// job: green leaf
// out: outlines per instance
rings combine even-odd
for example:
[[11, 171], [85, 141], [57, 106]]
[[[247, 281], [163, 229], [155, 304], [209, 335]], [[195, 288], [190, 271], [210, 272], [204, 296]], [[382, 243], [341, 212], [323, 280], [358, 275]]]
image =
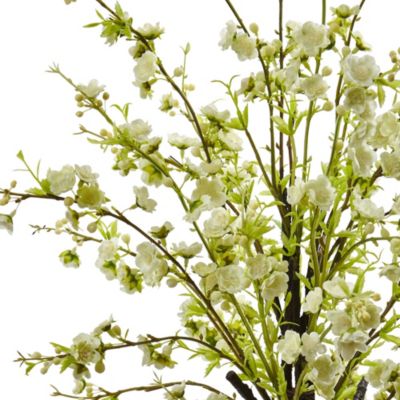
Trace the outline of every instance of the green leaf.
[[249, 115], [249, 105], [246, 105], [246, 106], [243, 112], [243, 117], [244, 127], [248, 128], [248, 122], [249, 118], [248, 113]]
[[24, 154], [23, 154], [22, 150], [19, 150], [19, 151], [16, 156], [17, 156], [17, 158], [24, 162], [25, 162]]
[[390, 335], [382, 332], [380, 335], [381, 338], [387, 341], [394, 343], [395, 345], [400, 347], [400, 337], [394, 335]]
[[384, 107], [383, 106], [385, 102], [385, 92], [382, 85], [378, 84], [377, 87], [378, 100], [379, 102], [380, 107]]
[[291, 136], [294, 132], [292, 132], [287, 124], [284, 119], [278, 116], [273, 116], [272, 119], [275, 123], [279, 131], [287, 135]]

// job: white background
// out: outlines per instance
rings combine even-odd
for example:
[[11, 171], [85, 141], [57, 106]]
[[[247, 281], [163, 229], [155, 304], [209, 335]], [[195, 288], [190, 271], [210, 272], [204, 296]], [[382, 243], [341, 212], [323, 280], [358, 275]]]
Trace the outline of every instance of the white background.
[[[23, 173], [12, 171], [22, 166], [15, 155], [21, 148], [32, 165], [41, 158], [44, 172], [48, 167], [59, 168], [65, 163], [91, 164], [101, 175], [102, 186], [116, 194], [117, 203], [126, 204], [123, 197], [129, 194], [134, 183], [128, 179], [115, 181], [115, 173], [109, 172], [110, 158], [85, 142], [84, 138], [71, 135], [82, 121], [75, 118], [74, 92], [56, 76], [45, 73], [48, 65], [56, 61], [69, 76], [84, 84], [94, 77], [106, 85], [114, 101], [121, 104], [132, 100], [135, 118], [146, 116], [161, 135], [174, 132], [173, 120], [164, 125], [153, 120], [159, 116], [137, 100], [137, 89], [131, 85], [133, 62], [127, 52], [129, 45], [123, 42], [109, 49], [98, 36], [98, 30], [85, 30], [81, 26], [95, 20], [95, 1], [81, 0], [67, 7], [62, 0], [14, 0], [2, 3], [2, 20], [0, 27], [2, 46], [0, 69], [1, 105], [0, 186], [6, 186], [11, 179], [17, 179], [21, 189], [32, 184]], [[17, 350], [27, 353], [38, 349], [44, 353], [51, 351], [48, 341], [70, 344], [72, 338], [80, 332], [89, 332], [112, 313], [124, 328], [129, 327], [134, 338], [138, 333], [171, 334], [178, 328], [177, 311], [181, 299], [166, 290], [148, 290], [141, 296], [129, 296], [119, 291], [117, 284], [108, 282], [94, 266], [95, 246], [85, 253], [81, 270], [65, 270], [58, 261], [59, 252], [71, 246], [68, 238], [44, 234], [32, 236], [28, 224], [50, 224], [62, 216], [63, 209], [60, 205], [33, 201], [22, 204], [15, 222], [15, 234], [10, 238], [5, 231], [0, 231], [0, 300], [2, 317], [0, 327], [0, 374], [2, 382], [1, 397], [9, 399], [51, 399], [49, 383], [56, 383], [68, 390], [72, 387], [69, 372], [60, 380], [56, 373], [43, 377], [36, 370], [28, 379], [13, 361]], [[135, 25], [160, 21], [166, 28], [166, 35], [159, 48], [169, 71], [179, 64], [182, 56], [179, 47], [190, 41], [193, 49], [189, 61], [190, 80], [196, 83], [198, 89], [193, 96], [196, 106], [205, 105], [223, 93], [208, 81], [215, 79], [224, 79], [252, 65], [237, 63], [235, 55], [220, 52], [217, 45], [221, 28], [232, 17], [223, 0], [150, 0], [144, 1], [126, 0], [121, 3], [133, 17]], [[388, 52], [398, 46], [400, 3], [396, 0], [367, 0], [359, 28], [364, 34], [366, 41], [373, 45], [375, 55], [383, 67], [389, 66]], [[141, 352], [129, 351], [112, 357], [123, 361], [123, 368], [111, 369], [103, 380], [93, 380], [113, 389], [151, 382], [152, 372], [140, 368]], [[277, 1], [235, 0], [236, 4], [246, 22], [257, 21], [264, 37], [271, 38], [275, 28]], [[286, 0], [287, 19], [320, 21], [320, 0]], [[180, 375], [173, 371], [166, 371], [164, 380], [196, 377], [201, 380], [201, 363], [194, 363]], [[329, 132], [314, 132], [312, 143], [324, 157], [318, 136]], [[214, 381], [226, 389], [222, 372]], [[160, 393], [155, 396], [140, 394], [139, 398], [162, 398]], [[338, 5], [338, 1], [328, 1], [329, 6]]]

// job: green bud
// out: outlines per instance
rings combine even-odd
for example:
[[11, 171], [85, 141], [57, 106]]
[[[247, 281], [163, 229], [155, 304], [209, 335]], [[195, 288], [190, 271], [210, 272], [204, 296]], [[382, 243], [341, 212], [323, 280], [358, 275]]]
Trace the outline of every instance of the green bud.
[[103, 361], [104, 360], [102, 360], [98, 361], [95, 365], [95, 371], [100, 374], [104, 372], [105, 370], [105, 365]]

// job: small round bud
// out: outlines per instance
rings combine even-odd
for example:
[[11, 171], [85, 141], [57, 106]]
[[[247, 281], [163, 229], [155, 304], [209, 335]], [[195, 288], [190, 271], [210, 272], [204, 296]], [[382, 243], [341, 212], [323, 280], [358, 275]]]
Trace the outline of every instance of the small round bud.
[[109, 334], [113, 336], [117, 336], [117, 337], [121, 335], [121, 329], [118, 325], [114, 325], [108, 332]]
[[100, 135], [104, 137], [107, 137], [108, 135], [108, 131], [105, 129], [101, 129], [100, 131]]
[[389, 82], [393, 82], [395, 79], [395, 75], [396, 74], [392, 73], [388, 75], [388, 80]]
[[268, 58], [273, 57], [276, 51], [276, 49], [273, 45], [269, 44], [267, 44], [261, 48], [261, 56], [264, 58]]
[[369, 235], [373, 233], [375, 229], [375, 227], [373, 223], [367, 223], [365, 227], [364, 232], [367, 235]]
[[36, 351], [37, 352], [32, 353], [31, 356], [33, 358], [41, 358], [42, 356], [42, 354], [41, 353]]
[[189, 84], [185, 84], [184, 86], [187, 91], [194, 91], [195, 89], [195, 85], [191, 83], [187, 83]]
[[330, 101], [326, 101], [323, 106], [323, 110], [328, 112], [333, 110], [334, 108], [334, 104]]
[[258, 27], [257, 23], [253, 23], [255, 22], [251, 23], [249, 27], [251, 32], [255, 34], [256, 35], [258, 35], [259, 29], [259, 25]]
[[78, 101], [77, 106], [81, 108], [82, 106], [83, 108], [85, 104], [84, 103], [84, 102], [79, 102]]
[[338, 141], [337, 139], [335, 150], [337, 151], [341, 151], [343, 148], [344, 144], [342, 140], [340, 138]]
[[105, 365], [103, 361], [102, 360], [98, 361], [95, 365], [95, 371], [100, 374], [104, 372], [105, 370]]
[[342, 105], [338, 105], [336, 108], [336, 113], [340, 116], [344, 116], [346, 113], [347, 112], [346, 108]]
[[110, 97], [110, 94], [108, 92], [104, 92], [102, 96], [103, 100], [107, 101]]
[[121, 235], [121, 240], [127, 245], [129, 245], [131, 238], [132, 237], [128, 234], [125, 234]]
[[371, 299], [375, 301], [380, 301], [381, 299], [381, 295], [378, 293], [376, 292], [371, 295]]
[[10, 186], [11, 189], [13, 189], [17, 186], [17, 182], [18, 181], [15, 180], [11, 181]]
[[84, 100], [84, 96], [80, 93], [78, 93], [77, 95], [76, 93], [75, 100], [78, 102], [82, 102]]
[[352, 11], [350, 7], [348, 5], [344, 4], [343, 4], [339, 6], [335, 9], [335, 11], [336, 15], [341, 18], [347, 18], [352, 15]]
[[113, 154], [117, 154], [119, 151], [120, 150], [116, 147], [112, 147], [111, 150], [111, 151]]
[[163, 184], [167, 187], [172, 188], [174, 185], [174, 183], [172, 179], [168, 177], [164, 177], [163, 180]]
[[96, 232], [97, 228], [97, 222], [92, 222], [90, 223], [89, 223], [87, 227], [87, 231], [90, 233], [92, 233]]
[[175, 77], [179, 77], [183, 75], [183, 71], [184, 73], [183, 67], [176, 67], [173, 72], [173, 74]]
[[351, 50], [348, 46], [344, 46], [346, 47], [343, 47], [342, 52], [343, 57], [346, 57], [350, 55], [351, 54]]
[[400, 113], [400, 101], [398, 102], [396, 102], [392, 107], [392, 111], [395, 113]]
[[275, 48], [277, 50], [279, 50], [282, 46], [282, 42], [278, 39], [274, 39], [271, 43]]
[[67, 207], [69, 207], [73, 205], [74, 203], [74, 199], [70, 197], [66, 197], [64, 200], [64, 205]]
[[57, 357], [53, 359], [53, 364], [55, 365], [59, 365], [61, 363], [62, 359], [58, 357]]
[[381, 236], [384, 238], [388, 238], [390, 237], [390, 233], [386, 228], [382, 227], [381, 230]]
[[77, 111], [75, 115], [79, 118], [83, 117], [84, 113], [81, 111]]
[[102, 107], [103, 103], [102, 100], [96, 100], [95, 103], [96, 107], [98, 107], [98, 108]]
[[332, 69], [328, 66], [324, 66], [322, 70], [322, 75], [326, 77], [327, 76], [331, 75], [332, 73]]
[[168, 284], [166, 285], [170, 288], [174, 288], [176, 287], [178, 283], [176, 279], [172, 278], [169, 278], [166, 283]]
[[221, 308], [224, 312], [225, 311], [229, 312], [231, 309], [231, 304], [227, 301], [223, 301], [221, 304]]

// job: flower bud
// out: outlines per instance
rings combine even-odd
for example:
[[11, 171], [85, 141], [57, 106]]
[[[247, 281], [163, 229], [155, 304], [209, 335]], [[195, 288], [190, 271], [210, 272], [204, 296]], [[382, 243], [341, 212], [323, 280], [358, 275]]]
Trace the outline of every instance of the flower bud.
[[390, 233], [386, 228], [382, 227], [381, 230], [381, 236], [384, 238], [388, 238], [390, 237]]
[[332, 71], [332, 69], [328, 66], [324, 66], [322, 70], [322, 74], [323, 76], [327, 76], [331, 75]]
[[375, 228], [374, 224], [372, 223], [367, 223], [365, 227], [364, 232], [367, 235], [372, 234], [374, 232]]
[[323, 110], [328, 112], [333, 110], [334, 108], [334, 104], [330, 101], [326, 101], [323, 106]]
[[374, 292], [371, 296], [371, 299], [375, 301], [379, 301], [381, 300], [381, 296], [380, 294], [375, 292], [375, 294]]
[[84, 96], [80, 93], [78, 93], [77, 95], [76, 93], [75, 100], [78, 102], [82, 102], [84, 100]]
[[97, 228], [97, 222], [92, 222], [88, 224], [87, 229], [88, 232], [92, 233], [96, 232]]
[[173, 74], [175, 77], [179, 77], [183, 75], [183, 71], [184, 71], [182, 67], [176, 67], [173, 72]]
[[11, 189], [13, 189], [17, 186], [17, 182], [18, 181], [15, 180], [11, 181], [10, 186]]
[[178, 282], [177, 280], [173, 278], [169, 278], [166, 283], [169, 288], [175, 288], [177, 286]]
[[344, 4], [343, 4], [339, 6], [335, 9], [335, 11], [336, 15], [341, 18], [347, 18], [352, 15], [352, 11], [350, 7], [348, 5]]
[[105, 101], [109, 99], [110, 98], [110, 94], [108, 92], [104, 92], [102, 96], [103, 100], [105, 100]]
[[68, 198], [67, 196], [64, 200], [64, 205], [67, 207], [69, 207], [73, 205], [74, 203], [74, 202], [73, 198], [72, 198], [68, 196]]
[[102, 360], [98, 361], [95, 365], [95, 371], [100, 374], [104, 372], [105, 370], [105, 365], [103, 361], [104, 360]]
[[348, 46], [344, 46], [346, 47], [343, 47], [342, 52], [343, 57], [346, 57], [350, 55], [351, 54], [351, 50]]
[[75, 115], [79, 118], [83, 117], [84, 113], [81, 111], [77, 111]]
[[261, 48], [261, 56], [264, 58], [268, 58], [273, 57], [276, 51], [276, 49], [273, 45], [269, 44], [267, 44]]
[[346, 113], [347, 112], [346, 108], [342, 105], [338, 105], [336, 108], [336, 113], [340, 116], [344, 116]]
[[129, 245], [131, 238], [129, 234], [124, 234], [121, 236], [121, 240], [127, 245]]
[[342, 140], [340, 139], [338, 139], [336, 143], [336, 148], [335, 146], [336, 151], [341, 151], [343, 148], [344, 144]]
[[256, 35], [258, 35], [259, 29], [259, 25], [258, 27], [257, 23], [253, 23], [255, 22], [251, 23], [249, 27], [251, 32], [255, 34]]

